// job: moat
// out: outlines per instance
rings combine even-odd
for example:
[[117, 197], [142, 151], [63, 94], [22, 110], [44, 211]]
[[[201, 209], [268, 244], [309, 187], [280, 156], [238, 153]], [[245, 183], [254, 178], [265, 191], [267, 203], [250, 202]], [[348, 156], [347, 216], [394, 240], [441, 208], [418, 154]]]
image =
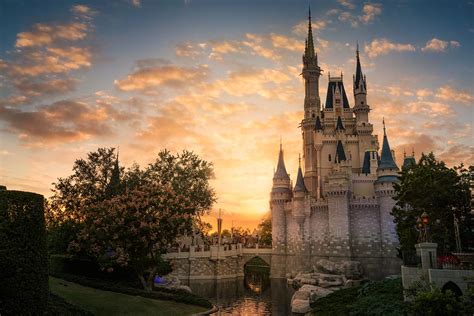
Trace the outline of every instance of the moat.
[[268, 282], [262, 282], [257, 278], [249, 281], [248, 276], [245, 278], [229, 279], [221, 280], [191, 281], [189, 285], [194, 293], [208, 299], [214, 304], [220, 308], [219, 312], [212, 315], [260, 315], [291, 315], [291, 298], [294, 292], [293, 288], [289, 287], [285, 279], [268, 279]]

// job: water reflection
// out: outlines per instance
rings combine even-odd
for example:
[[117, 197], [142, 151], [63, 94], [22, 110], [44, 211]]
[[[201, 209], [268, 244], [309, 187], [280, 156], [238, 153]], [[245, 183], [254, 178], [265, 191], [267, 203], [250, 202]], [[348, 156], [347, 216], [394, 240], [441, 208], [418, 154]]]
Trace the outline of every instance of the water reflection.
[[213, 315], [240, 315], [244, 316], [267, 315], [272, 315], [283, 316], [291, 315], [291, 310], [290, 303], [294, 290], [287, 286], [286, 280], [282, 279], [275, 280], [271, 279], [264, 275], [259, 276], [255, 274], [247, 274], [245, 278], [220, 280], [190, 281], [189, 284], [194, 293], [207, 298], [215, 305], [220, 307], [220, 311]]

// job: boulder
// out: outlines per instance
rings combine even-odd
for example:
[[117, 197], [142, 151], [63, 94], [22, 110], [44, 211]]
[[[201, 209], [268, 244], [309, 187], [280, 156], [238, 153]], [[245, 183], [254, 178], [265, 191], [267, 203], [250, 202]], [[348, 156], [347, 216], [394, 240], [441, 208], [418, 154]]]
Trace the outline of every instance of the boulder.
[[356, 261], [350, 261], [346, 260], [338, 262], [331, 261], [326, 259], [319, 259], [316, 263], [313, 270], [325, 273], [335, 275], [344, 275], [350, 278], [357, 278], [362, 275], [362, 271], [361, 267], [360, 262]]
[[311, 303], [315, 302], [318, 299], [327, 295], [334, 292], [333, 291], [333, 290], [328, 289], [317, 286], [306, 284], [299, 289], [299, 292], [308, 293], [307, 295], [308, 295], [310, 302]]
[[318, 283], [319, 286], [323, 288], [333, 287], [342, 285], [343, 284], [342, 280], [338, 279], [340, 280], [329, 281], [322, 279], [320, 279]]
[[344, 288], [348, 288], [357, 286], [361, 285], [362, 281], [363, 280], [358, 280], [348, 279], [350, 280], [346, 280], [346, 282], [344, 284]]
[[294, 299], [291, 303], [292, 313], [297, 313], [304, 314], [308, 313], [311, 309], [310, 305], [309, 300]]

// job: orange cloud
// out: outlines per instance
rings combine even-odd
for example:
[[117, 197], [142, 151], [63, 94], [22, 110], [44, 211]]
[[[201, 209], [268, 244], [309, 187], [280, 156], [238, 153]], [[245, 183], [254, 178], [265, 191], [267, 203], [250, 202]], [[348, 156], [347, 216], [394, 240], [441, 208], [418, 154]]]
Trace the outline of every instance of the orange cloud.
[[446, 51], [449, 47], [453, 48], [457, 48], [460, 47], [460, 43], [457, 41], [445, 41], [435, 38], [433, 38], [427, 42], [425, 46], [421, 48], [421, 51], [426, 52], [442, 52]]
[[465, 104], [469, 104], [472, 105], [474, 101], [474, 97], [469, 91], [463, 90], [457, 90], [454, 88], [450, 86], [446, 85], [447, 86], [440, 87], [437, 92], [435, 96], [436, 98], [441, 99], [447, 101], [453, 101]]
[[163, 66], [150, 67], [139, 69], [126, 77], [126, 78], [114, 81], [115, 86], [122, 91], [136, 91], [141, 92], [156, 93], [156, 90], [161, 87], [178, 88], [182, 88], [188, 85], [191, 86], [208, 78], [209, 74], [209, 70], [207, 66], [203, 65], [196, 67], [182, 67], [174, 65], [161, 65]]
[[374, 58], [378, 56], [385, 55], [393, 51], [399, 52], [410, 51], [414, 51], [417, 49], [413, 45], [409, 44], [403, 44], [391, 42], [390, 40], [384, 38], [380, 39], [376, 39], [364, 47], [365, 52], [370, 58]]

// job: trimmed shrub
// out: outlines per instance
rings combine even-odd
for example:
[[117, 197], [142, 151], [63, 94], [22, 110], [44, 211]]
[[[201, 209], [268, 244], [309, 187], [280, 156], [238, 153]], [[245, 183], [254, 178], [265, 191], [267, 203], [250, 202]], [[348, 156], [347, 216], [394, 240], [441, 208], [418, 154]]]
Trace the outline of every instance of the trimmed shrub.
[[48, 283], [48, 267], [44, 212], [44, 199], [42, 195], [28, 192], [0, 190], [0, 315], [20, 315], [41, 314], [45, 312], [48, 301], [49, 288]]

